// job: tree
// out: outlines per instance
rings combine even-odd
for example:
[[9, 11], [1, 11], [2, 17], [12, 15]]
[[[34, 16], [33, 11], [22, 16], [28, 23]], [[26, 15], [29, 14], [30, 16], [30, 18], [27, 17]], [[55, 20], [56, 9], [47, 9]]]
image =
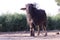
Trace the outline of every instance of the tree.
[[56, 20], [56, 28], [60, 30], [60, 13], [59, 13], [55, 16]]
[[58, 10], [60, 14], [60, 0], [54, 0], [56, 1], [58, 6], [59, 6], [59, 9]]
[[54, 0], [56, 1], [58, 6], [60, 6], [60, 0]]

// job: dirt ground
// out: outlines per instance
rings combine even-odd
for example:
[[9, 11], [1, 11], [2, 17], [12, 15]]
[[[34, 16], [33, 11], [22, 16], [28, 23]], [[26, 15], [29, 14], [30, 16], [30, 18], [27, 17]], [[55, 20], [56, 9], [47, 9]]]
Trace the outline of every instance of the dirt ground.
[[55, 34], [59, 31], [51, 31], [47, 33], [49, 34], [45, 37], [43, 36], [43, 32], [40, 32], [42, 33], [38, 36], [36, 35], [37, 33], [35, 31], [35, 37], [31, 37], [29, 32], [0, 32], [0, 40], [60, 40], [60, 33], [59, 35]]

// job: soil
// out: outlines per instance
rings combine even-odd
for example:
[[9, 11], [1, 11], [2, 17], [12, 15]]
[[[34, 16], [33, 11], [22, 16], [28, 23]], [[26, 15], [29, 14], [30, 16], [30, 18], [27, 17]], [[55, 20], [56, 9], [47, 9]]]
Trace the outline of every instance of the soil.
[[57, 32], [59, 32], [60, 33], [59, 31], [52, 31], [48, 32], [48, 35], [45, 37], [43, 32], [41, 32], [41, 33], [38, 37], [36, 31], [35, 33], [35, 37], [31, 37], [30, 34], [30, 32], [24, 32], [26, 31], [22, 32], [0, 32], [0, 40], [60, 40], [60, 34], [57, 34]]

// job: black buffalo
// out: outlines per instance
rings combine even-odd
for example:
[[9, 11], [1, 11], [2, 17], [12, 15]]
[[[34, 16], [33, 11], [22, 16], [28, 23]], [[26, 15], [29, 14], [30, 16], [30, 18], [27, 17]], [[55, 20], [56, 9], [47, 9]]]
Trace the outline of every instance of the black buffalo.
[[34, 27], [36, 26], [38, 29], [38, 36], [40, 32], [40, 31], [41, 26], [45, 32], [45, 36], [47, 36], [46, 27], [47, 21], [47, 17], [45, 12], [46, 11], [42, 9], [38, 9], [37, 10], [36, 5], [32, 4], [28, 4], [27, 3], [26, 8], [21, 8], [21, 10], [26, 10], [27, 14], [27, 23], [29, 24], [30, 28], [30, 33], [31, 31], [30, 35], [32, 36], [36, 35], [34, 33]]

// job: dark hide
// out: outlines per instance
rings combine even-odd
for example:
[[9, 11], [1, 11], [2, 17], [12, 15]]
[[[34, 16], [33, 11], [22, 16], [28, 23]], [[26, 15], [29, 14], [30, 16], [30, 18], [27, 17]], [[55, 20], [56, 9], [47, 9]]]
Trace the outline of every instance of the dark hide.
[[[31, 35], [32, 36], [34, 36], [34, 27], [37, 26], [38, 28], [38, 36], [40, 32], [40, 27], [42, 27], [44, 31], [46, 31], [46, 27], [47, 19], [46, 15], [45, 10], [39, 9], [36, 8], [36, 5], [32, 4], [27, 4], [26, 7], [27, 17], [27, 21], [30, 27]], [[46, 37], [47, 33], [47, 31], [45, 35]], [[22, 9], [24, 9], [23, 7]]]

